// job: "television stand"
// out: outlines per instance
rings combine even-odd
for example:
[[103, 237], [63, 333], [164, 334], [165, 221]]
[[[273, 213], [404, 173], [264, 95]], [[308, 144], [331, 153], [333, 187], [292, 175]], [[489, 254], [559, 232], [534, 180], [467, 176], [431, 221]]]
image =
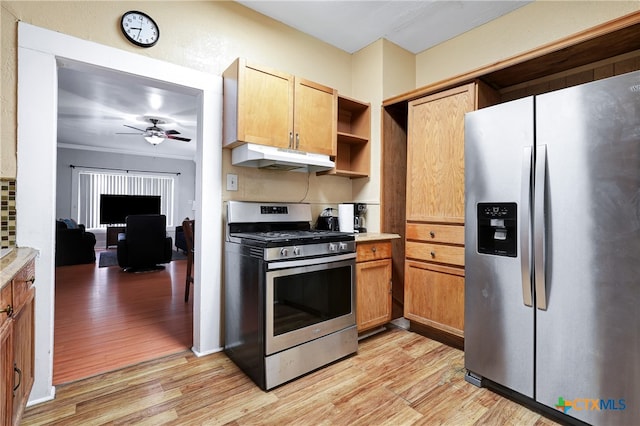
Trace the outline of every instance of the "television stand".
[[107, 226], [106, 231], [106, 246], [107, 250], [110, 246], [117, 246], [118, 236], [119, 233], [124, 233], [126, 228], [123, 226]]

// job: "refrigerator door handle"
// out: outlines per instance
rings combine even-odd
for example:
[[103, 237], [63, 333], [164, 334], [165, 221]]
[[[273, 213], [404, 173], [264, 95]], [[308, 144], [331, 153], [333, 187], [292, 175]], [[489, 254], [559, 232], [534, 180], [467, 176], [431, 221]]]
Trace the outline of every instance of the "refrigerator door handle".
[[520, 248], [522, 279], [522, 287], [523, 301], [524, 305], [531, 307], [533, 304], [532, 298], [531, 277], [530, 235], [530, 216], [531, 192], [530, 194], [531, 182], [532, 164], [533, 160], [532, 155], [532, 147], [528, 146], [523, 148], [521, 187], [520, 229]]
[[539, 145], [536, 149], [534, 201], [534, 220], [535, 234], [534, 238], [535, 278], [536, 304], [538, 309], [543, 310], [547, 310], [546, 277], [546, 246], [545, 199], [546, 169], [547, 156], [546, 153], [547, 145]]

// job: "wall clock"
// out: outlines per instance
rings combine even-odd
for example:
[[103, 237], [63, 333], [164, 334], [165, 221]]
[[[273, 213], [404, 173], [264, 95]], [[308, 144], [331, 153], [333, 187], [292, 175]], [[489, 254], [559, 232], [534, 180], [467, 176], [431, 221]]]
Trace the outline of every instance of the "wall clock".
[[159, 28], [155, 21], [148, 15], [139, 11], [129, 11], [124, 13], [121, 20], [121, 29], [125, 37], [134, 44], [141, 47], [150, 47], [156, 44], [159, 38], [160, 33]]

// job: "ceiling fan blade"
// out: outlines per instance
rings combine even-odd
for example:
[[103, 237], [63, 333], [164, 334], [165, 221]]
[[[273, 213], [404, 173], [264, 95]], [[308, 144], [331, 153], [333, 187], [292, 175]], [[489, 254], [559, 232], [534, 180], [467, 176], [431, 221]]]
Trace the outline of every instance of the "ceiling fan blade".
[[138, 128], [128, 125], [124, 124], [125, 127], [127, 127], [143, 132], [143, 133], [146, 132], [146, 131], [147, 130]]
[[165, 134], [170, 135], [176, 135], [181, 133], [177, 131], [172, 129], [173, 130], [167, 130], [166, 129]]
[[172, 135], [167, 134], [166, 137], [169, 139], [181, 141], [188, 142], [192, 140], [189, 138], [185, 138]]
[[125, 135], [145, 135], [145, 133], [140, 133], [124, 132], [117, 132], [114, 134]]

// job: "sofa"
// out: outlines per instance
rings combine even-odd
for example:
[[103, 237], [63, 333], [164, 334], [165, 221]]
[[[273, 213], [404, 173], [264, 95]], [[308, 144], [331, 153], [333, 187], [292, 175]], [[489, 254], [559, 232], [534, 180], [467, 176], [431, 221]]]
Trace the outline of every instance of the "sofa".
[[55, 266], [62, 266], [94, 263], [96, 259], [95, 252], [96, 237], [92, 232], [86, 232], [85, 225], [77, 224], [70, 220], [56, 220], [56, 239]]

